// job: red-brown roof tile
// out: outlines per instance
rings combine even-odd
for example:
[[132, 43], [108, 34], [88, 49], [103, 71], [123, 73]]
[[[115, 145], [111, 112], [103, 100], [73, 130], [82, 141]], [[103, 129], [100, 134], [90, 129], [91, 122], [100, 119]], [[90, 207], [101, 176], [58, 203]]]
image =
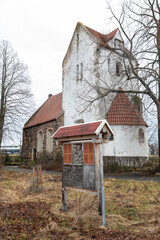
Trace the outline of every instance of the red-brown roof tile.
[[[129, 101], [129, 99], [124, 92], [118, 92], [114, 100], [113, 101], [111, 106], [109, 110], [106, 118], [109, 124], [112, 125], [143, 125], [147, 126], [147, 125], [143, 118], [134, 105], [130, 99]], [[123, 91], [123, 89], [121, 89], [119, 90]]]
[[118, 28], [111, 32], [111, 33], [104, 35], [106, 34], [102, 34], [86, 26], [85, 26], [94, 37], [95, 37], [100, 41], [101, 45], [104, 45], [102, 46], [107, 47], [107, 42], [111, 40], [115, 36], [118, 29]]
[[57, 94], [48, 98], [44, 103], [31, 117], [26, 123], [24, 126], [24, 128], [26, 128], [41, 124], [55, 119], [63, 113], [62, 106], [62, 93], [58, 93], [60, 94]]
[[72, 126], [60, 127], [57, 132], [53, 135], [53, 138], [62, 138], [66, 137], [79, 136], [94, 135], [97, 129], [100, 125], [102, 122], [102, 120], [100, 121], [89, 123], [85, 123]]

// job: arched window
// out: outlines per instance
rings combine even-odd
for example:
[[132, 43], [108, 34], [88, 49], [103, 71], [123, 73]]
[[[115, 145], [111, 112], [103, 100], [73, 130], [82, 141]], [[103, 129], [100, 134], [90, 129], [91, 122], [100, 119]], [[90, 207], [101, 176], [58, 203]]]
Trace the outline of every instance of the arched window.
[[43, 131], [39, 131], [37, 137], [37, 152], [42, 152], [43, 150]]
[[139, 130], [139, 143], [144, 143], [144, 131], [141, 127]]
[[36, 152], [37, 152], [35, 145], [32, 149], [32, 161], [34, 161], [35, 163], [37, 156]]
[[47, 130], [46, 143], [46, 151], [50, 153], [51, 151], [52, 153], [53, 147], [53, 141], [51, 137], [53, 133], [53, 129], [49, 129]]

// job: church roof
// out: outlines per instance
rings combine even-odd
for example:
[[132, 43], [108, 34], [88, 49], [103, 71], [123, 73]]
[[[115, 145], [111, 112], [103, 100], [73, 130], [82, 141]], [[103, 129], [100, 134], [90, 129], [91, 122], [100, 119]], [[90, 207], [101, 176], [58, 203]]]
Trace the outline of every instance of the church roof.
[[52, 138], [56, 139], [63, 138], [74, 137], [78, 137], [92, 135], [98, 135], [104, 126], [105, 124], [108, 130], [107, 130], [112, 136], [113, 134], [113, 133], [109, 125], [106, 120], [99, 120], [99, 121], [87, 123], [85, 123], [69, 126], [65, 126], [61, 127], [53, 134]]
[[106, 43], [115, 37], [116, 34], [119, 29], [118, 28], [114, 30], [108, 34], [105, 34], [107, 35], [98, 32], [86, 26], [85, 26], [90, 33], [95, 37], [98, 39], [102, 46], [103, 45], [105, 47], [107, 47], [107, 44]]
[[[132, 102], [127, 96], [124, 92], [118, 92], [114, 100], [113, 101], [111, 106], [107, 114], [106, 118], [109, 124], [112, 125], [142, 125], [147, 126], [147, 125], [143, 118]], [[123, 89], [119, 89], [119, 90], [123, 91]]]
[[47, 122], [51, 121], [57, 118], [63, 113], [62, 106], [62, 93], [60, 93], [53, 96], [50, 96], [44, 103], [31, 117], [26, 123], [24, 126], [24, 128], [28, 128], [34, 126]]

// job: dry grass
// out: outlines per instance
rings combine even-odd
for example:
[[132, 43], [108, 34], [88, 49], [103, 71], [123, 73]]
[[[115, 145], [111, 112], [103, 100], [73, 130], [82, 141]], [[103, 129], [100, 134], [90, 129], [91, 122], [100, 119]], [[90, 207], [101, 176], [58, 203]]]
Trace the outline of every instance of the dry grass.
[[[98, 202], [97, 197], [83, 193], [79, 193], [71, 191], [68, 192], [68, 212], [62, 212], [61, 187], [61, 176], [44, 175], [42, 184], [35, 192], [32, 187], [32, 175], [28, 173], [19, 173], [0, 171], [0, 239], [40, 239], [44, 240], [51, 239], [108, 239], [100, 237], [102, 233], [105, 235], [107, 230], [118, 233], [119, 231], [126, 232], [130, 232], [134, 234], [147, 234], [149, 238], [136, 238], [139, 239], [156, 239], [157, 235], [160, 240], [160, 183], [152, 182], [145, 182], [117, 180], [113, 179], [105, 180], [106, 215], [106, 220], [107, 224], [105, 228], [101, 229], [102, 217], [98, 215]], [[27, 227], [22, 230], [18, 228], [26, 224]], [[33, 225], [29, 231], [27, 224]], [[118, 238], [121, 239], [134, 239], [132, 238]], [[32, 202], [33, 204], [33, 217], [32, 214]], [[37, 223], [35, 225], [35, 219], [37, 219]], [[26, 219], [27, 213], [29, 217]], [[6, 231], [4, 237], [3, 232]], [[112, 237], [111, 239], [117, 239]]]

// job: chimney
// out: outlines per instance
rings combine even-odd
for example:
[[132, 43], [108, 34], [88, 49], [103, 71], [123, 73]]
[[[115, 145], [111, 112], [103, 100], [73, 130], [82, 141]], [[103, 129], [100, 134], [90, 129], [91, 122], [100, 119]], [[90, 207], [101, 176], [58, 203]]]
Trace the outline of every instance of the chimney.
[[53, 95], [51, 94], [49, 94], [48, 97], [49, 98]]

